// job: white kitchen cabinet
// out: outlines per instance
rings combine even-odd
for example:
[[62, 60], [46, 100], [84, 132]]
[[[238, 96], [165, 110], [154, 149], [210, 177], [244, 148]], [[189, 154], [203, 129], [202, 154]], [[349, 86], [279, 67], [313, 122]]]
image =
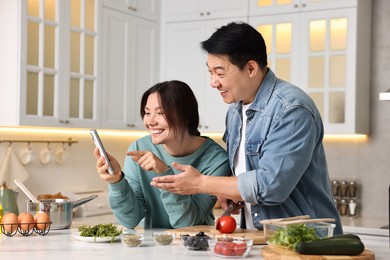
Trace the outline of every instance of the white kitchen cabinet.
[[[198, 100], [200, 119], [200, 132], [223, 132], [225, 128], [225, 116], [228, 106], [224, 102], [217, 89], [210, 88], [210, 75], [206, 65], [207, 57], [205, 53], [201, 50], [200, 43], [208, 38], [215, 30], [231, 21], [228, 19], [216, 19], [218, 20], [195, 21], [191, 22], [169, 23], [164, 25], [165, 30], [163, 38], [164, 45], [161, 51], [162, 63], [161, 68], [163, 80], [180, 80], [186, 82], [193, 90]], [[239, 19], [245, 21], [247, 17], [243, 17]]]
[[[323, 10], [311, 10], [302, 8], [298, 11], [294, 10], [290, 13], [282, 13], [286, 10], [281, 6], [282, 12], [277, 15], [254, 15], [249, 17], [249, 23], [255, 28], [261, 32], [266, 42], [269, 65], [275, 72], [277, 76], [302, 88], [312, 97], [320, 111], [324, 124], [326, 134], [369, 134], [369, 101], [370, 41], [371, 1], [367, 0], [358, 1], [329, 1], [318, 1], [318, 6], [323, 2]], [[250, 1], [251, 13], [255, 13], [253, 5], [255, 1]], [[327, 9], [327, 4], [333, 2], [332, 9]], [[307, 2], [306, 8], [310, 6], [308, 1], [300, 1]], [[340, 4], [343, 8], [334, 8]], [[272, 7], [274, 13], [277, 7]], [[356, 4], [348, 7], [351, 3]]]
[[218, 90], [211, 88], [210, 83], [210, 75], [206, 65], [207, 57], [205, 53], [201, 50], [200, 43], [209, 38], [216, 29], [233, 21], [242, 21], [247, 22], [248, 2], [239, 0], [217, 0], [213, 1], [201, 0], [192, 1], [186, 0], [165, 0], [162, 6], [162, 36], [161, 59], [161, 76], [162, 80], [180, 80], [186, 82], [193, 90], [197, 98], [199, 106], [200, 122], [200, 132], [223, 132], [225, 129], [225, 117], [228, 105], [223, 102]]
[[160, 13], [160, 0], [103, 0], [103, 6], [111, 8], [120, 11], [125, 12], [131, 15], [147, 19], [154, 21], [159, 21]]
[[248, 10], [248, 2], [245, 0], [215, 0], [211, 1], [207, 0], [164, 0], [165, 3], [163, 7], [163, 13], [167, 22], [178, 21], [189, 21], [209, 19], [213, 19], [230, 18], [247, 16]]
[[249, 16], [258, 15], [266, 15], [277, 14], [298, 12], [307, 11], [321, 10], [328, 9], [336, 9], [340, 8], [356, 6], [357, 0], [249, 0]]
[[48, 126], [71, 127], [94, 127], [98, 126], [97, 103], [99, 96], [99, 82], [97, 76], [98, 56], [97, 58], [99, 29], [96, 22], [99, 15], [98, 1], [92, 0], [55, 1], [43, 0], [23, 0], [19, 1], [7, 0], [1, 2], [0, 14], [1, 24], [1, 33], [3, 40], [0, 47], [1, 57], [0, 66], [2, 73], [0, 79], [2, 83], [2, 93], [0, 103], [1, 113], [0, 124], [4, 126]]
[[101, 125], [102, 128], [134, 130], [132, 129], [144, 129], [140, 113], [140, 104], [142, 95], [144, 91], [156, 83], [159, 75], [158, 45], [159, 41], [158, 27], [157, 23], [109, 8], [103, 7], [103, 42], [102, 77], [103, 87], [101, 109], [102, 116]]

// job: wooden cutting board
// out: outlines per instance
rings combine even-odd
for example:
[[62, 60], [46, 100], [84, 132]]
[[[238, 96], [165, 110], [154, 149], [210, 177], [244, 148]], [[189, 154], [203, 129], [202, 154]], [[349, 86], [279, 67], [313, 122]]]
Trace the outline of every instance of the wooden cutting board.
[[365, 250], [362, 254], [350, 256], [348, 255], [306, 255], [297, 253], [291, 250], [276, 246], [272, 245], [267, 245], [269, 246], [264, 246], [261, 250], [261, 256], [266, 260], [375, 260], [375, 254], [369, 250]]
[[[175, 233], [177, 238], [180, 238], [180, 235], [184, 235], [186, 234], [191, 235], [195, 235], [201, 231], [202, 231], [207, 235], [213, 235], [216, 237], [221, 237], [225, 236], [215, 229], [215, 226], [197, 225], [199, 226], [194, 226], [175, 229], [168, 230], [165, 232]], [[255, 230], [243, 229], [237, 228], [233, 233], [229, 234], [226, 234], [230, 237], [243, 237], [253, 239], [253, 243], [256, 245], [266, 244], [265, 241], [264, 232], [259, 230]]]

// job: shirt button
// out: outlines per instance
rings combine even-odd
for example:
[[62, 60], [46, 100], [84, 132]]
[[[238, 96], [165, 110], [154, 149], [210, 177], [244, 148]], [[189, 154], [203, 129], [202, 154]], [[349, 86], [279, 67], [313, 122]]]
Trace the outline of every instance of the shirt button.
[[253, 216], [256, 217], [258, 216], [258, 213], [254, 213]]

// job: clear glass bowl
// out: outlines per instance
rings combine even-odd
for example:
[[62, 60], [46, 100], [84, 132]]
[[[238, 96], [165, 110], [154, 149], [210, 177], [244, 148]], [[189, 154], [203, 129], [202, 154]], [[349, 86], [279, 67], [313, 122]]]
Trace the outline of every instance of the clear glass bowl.
[[287, 241], [291, 240], [287, 237], [294, 235], [298, 231], [293, 231], [294, 229], [296, 230], [297, 225], [304, 226], [311, 230], [316, 237], [320, 239], [333, 236], [333, 232], [336, 224], [330, 223], [320, 222], [318, 223], [292, 224], [287, 225], [275, 224], [277, 223], [271, 224], [264, 224], [263, 226], [266, 244], [275, 244], [274, 240], [280, 240], [277, 238], [281, 233], [283, 237], [283, 241]]
[[175, 233], [170, 233], [162, 231], [160, 232], [153, 232], [153, 238], [156, 244], [162, 246], [164, 246], [172, 244], [175, 239]]
[[210, 239], [208, 242], [211, 254], [218, 257], [231, 258], [242, 258], [247, 257], [251, 250], [253, 243], [253, 239], [241, 238], [234, 238], [231, 237], [227, 238], [222, 238]]
[[121, 233], [120, 235], [121, 243], [126, 246], [131, 247], [137, 247], [141, 245], [144, 237], [143, 234], [137, 233]]
[[212, 239], [213, 237], [203, 234], [198, 234], [196, 235], [181, 235], [181, 240], [183, 244], [187, 249], [191, 250], [202, 251], [206, 251], [208, 248], [208, 240]]

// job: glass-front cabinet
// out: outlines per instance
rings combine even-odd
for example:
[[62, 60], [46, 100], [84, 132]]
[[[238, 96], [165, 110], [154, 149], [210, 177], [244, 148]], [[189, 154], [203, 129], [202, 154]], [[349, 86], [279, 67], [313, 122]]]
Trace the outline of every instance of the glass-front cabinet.
[[297, 12], [330, 9], [337, 9], [347, 7], [356, 6], [357, 0], [249, 0], [249, 16], [258, 15], [265, 15], [276, 14]]
[[[290, 82], [305, 90], [314, 100], [322, 116], [326, 134], [349, 134], [353, 133], [368, 134], [369, 128], [369, 81], [370, 15], [371, 5], [370, 1], [342, 1], [326, 0], [320, 1], [266, 0], [250, 1], [251, 13], [262, 13], [264, 8], [275, 14], [280, 7], [280, 15], [254, 15], [249, 18], [250, 24], [261, 32], [266, 42], [269, 66], [276, 74], [280, 78]], [[331, 9], [327, 4], [332, 2]], [[318, 10], [321, 6], [322, 10]]]
[[[97, 106], [99, 82], [97, 77], [98, 65], [97, 55], [98, 41], [98, 0], [72, 0], [68, 1], [52, 0], [20, 0], [17, 5], [10, 3], [14, 0], [7, 0], [7, 11], [11, 12], [17, 10], [18, 23], [7, 25], [17, 30], [16, 39], [9, 39], [16, 46], [8, 46], [16, 49], [18, 66], [17, 76], [19, 80], [17, 87], [19, 96], [17, 112], [13, 121], [1, 120], [0, 125], [24, 125], [74, 127], [94, 127], [98, 125], [97, 114]], [[6, 102], [16, 102], [12, 99]], [[3, 8], [1, 13], [6, 13]]]
[[[96, 51], [98, 35], [96, 19], [97, 7], [94, 0], [73, 0], [69, 1], [49, 0], [27, 0], [26, 33], [26, 45], [21, 47], [26, 49], [26, 80], [25, 84], [26, 90], [26, 121], [31, 124], [62, 126], [97, 126], [96, 116], [97, 112], [96, 100], [98, 91]], [[23, 79], [23, 69], [21, 75]]]

